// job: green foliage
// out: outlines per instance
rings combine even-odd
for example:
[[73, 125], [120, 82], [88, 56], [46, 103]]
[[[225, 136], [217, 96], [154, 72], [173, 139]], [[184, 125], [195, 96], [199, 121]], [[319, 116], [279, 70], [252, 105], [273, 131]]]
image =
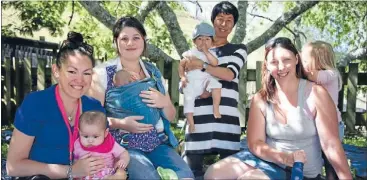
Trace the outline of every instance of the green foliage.
[[302, 18], [302, 22], [306, 25], [318, 28], [318, 29], [328, 31], [335, 40], [334, 46], [340, 45], [342, 42], [354, 46], [358, 46], [367, 43], [362, 39], [360, 35], [362, 31], [366, 32], [367, 19], [366, 15], [367, 11], [367, 2], [359, 1], [339, 1], [337, 2], [325, 1], [317, 4], [315, 8], [313, 8], [309, 11], [305, 12]]
[[296, 6], [296, 2], [292, 1], [285, 1], [284, 4], [285, 11], [287, 11], [295, 7]]
[[346, 136], [343, 141], [344, 144], [348, 144], [360, 147], [367, 147], [367, 141], [365, 137], [357, 136]]
[[22, 22], [20, 28], [12, 24], [5, 25], [2, 29], [6, 29], [5, 34], [10, 35], [15, 35], [15, 32], [19, 32], [22, 35], [31, 35], [32, 37], [34, 31], [38, 31], [42, 28], [47, 28], [52, 36], [60, 35], [63, 33], [62, 28], [65, 24], [62, 18], [60, 18], [62, 14], [65, 10], [65, 8], [68, 2], [64, 1], [59, 1], [61, 2], [55, 1], [11, 1], [7, 2], [2, 2], [2, 10], [12, 7], [16, 10], [20, 10], [19, 18]]
[[1, 35], [8, 36], [16, 37], [15, 31], [13, 29], [13, 24], [9, 24], [1, 26]]
[[264, 12], [266, 12], [268, 9], [270, 5], [270, 2], [268, 1], [256, 1], [255, 4], [258, 8]]
[[[16, 27], [16, 26], [12, 24], [2, 25], [2, 35], [15, 36], [17, 32], [23, 35], [33, 35], [33, 32], [40, 30], [41, 28], [45, 28], [49, 29], [52, 36], [59, 36], [66, 37], [62, 29], [69, 22], [70, 18], [68, 15], [66, 18], [61, 15], [64, 13], [72, 15], [72, 3], [63, 1], [13, 1], [11, 2], [3, 2], [2, 10], [12, 8], [20, 12], [18, 17], [21, 21], [21, 25]], [[77, 31], [82, 33], [88, 43], [94, 46], [95, 52], [95, 57], [98, 59], [107, 56], [108, 59], [116, 56], [115, 50], [112, 46], [112, 32], [89, 13], [86, 9], [76, 2], [74, 5], [74, 13], [69, 30]], [[174, 50], [170, 36], [167, 27], [156, 11], [151, 11], [145, 21], [145, 27], [148, 32], [148, 36], [150, 43], [154, 44], [170, 55]], [[121, 1], [117, 2], [113, 1], [101, 1], [100, 4], [108, 11], [117, 18], [127, 15], [136, 16], [143, 1]], [[185, 10], [178, 2], [169, 2], [170, 7], [176, 10]]]
[[1, 154], [2, 158], [6, 158], [8, 153], [9, 144], [5, 143], [2, 143], [1, 146]]

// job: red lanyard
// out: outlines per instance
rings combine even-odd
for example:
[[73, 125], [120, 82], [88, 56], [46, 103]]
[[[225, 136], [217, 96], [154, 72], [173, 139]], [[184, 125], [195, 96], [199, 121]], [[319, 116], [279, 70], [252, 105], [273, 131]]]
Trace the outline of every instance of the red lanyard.
[[62, 115], [63, 119], [68, 130], [69, 138], [69, 155], [70, 165], [72, 165], [72, 157], [74, 145], [74, 143], [78, 136], [78, 127], [80, 112], [80, 100], [78, 101], [77, 110], [76, 114], [74, 120], [75, 118], [74, 129], [72, 134], [71, 129], [66, 113], [59, 91], [59, 87], [58, 84], [55, 88], [55, 92], [56, 98], [57, 103]]

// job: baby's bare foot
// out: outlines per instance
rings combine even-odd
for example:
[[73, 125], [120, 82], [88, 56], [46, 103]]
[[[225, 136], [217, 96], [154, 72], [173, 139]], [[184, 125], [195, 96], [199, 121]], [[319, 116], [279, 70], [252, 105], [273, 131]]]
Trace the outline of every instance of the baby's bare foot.
[[195, 125], [189, 125], [189, 133], [191, 133], [195, 132]]
[[221, 115], [219, 111], [214, 111], [214, 117], [217, 119], [221, 118]]

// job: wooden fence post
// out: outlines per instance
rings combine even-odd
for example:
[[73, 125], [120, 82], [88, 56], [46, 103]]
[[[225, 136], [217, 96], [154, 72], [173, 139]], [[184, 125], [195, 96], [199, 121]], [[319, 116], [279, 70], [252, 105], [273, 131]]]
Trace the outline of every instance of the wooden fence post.
[[46, 88], [45, 83], [46, 75], [45, 71], [46, 67], [46, 62], [47, 60], [44, 55], [45, 51], [46, 50], [41, 50], [36, 54], [37, 60], [38, 58], [37, 71], [37, 90], [44, 90]]
[[12, 58], [11, 56], [13, 49], [12, 50], [10, 46], [6, 46], [8, 47], [5, 47], [4, 61], [5, 61], [5, 90], [4, 88], [5, 98], [6, 110], [6, 114], [7, 114], [5, 122], [9, 125], [11, 124], [11, 89], [12, 91], [11, 82], [11, 62]]
[[358, 64], [356, 63], [350, 63], [349, 66], [348, 78], [348, 82], [347, 103], [346, 124], [347, 130], [354, 133], [355, 132], [356, 116], [356, 100], [357, 94], [358, 74]]
[[14, 64], [15, 74], [15, 89], [14, 98], [17, 106], [21, 105], [20, 104], [21, 81], [20, 74], [21, 76], [20, 69], [20, 60], [22, 57], [21, 47], [18, 46], [20, 45], [16, 45], [15, 54]]
[[162, 77], [164, 77], [164, 67], [165, 61], [162, 59], [158, 61], [156, 61], [156, 65], [159, 70], [160, 70]]
[[345, 67], [338, 67], [339, 72], [343, 82], [342, 81], [342, 86], [338, 96], [339, 96], [338, 103], [338, 108], [341, 113], [343, 112], [343, 108], [344, 94], [344, 85], [346, 84], [345, 79], [347, 78], [343, 78], [346, 76], [345, 69]]
[[180, 61], [176, 60], [175, 60], [173, 61], [172, 62], [172, 67], [171, 71], [172, 73], [170, 86], [170, 90], [171, 94], [170, 93], [171, 100], [176, 110], [176, 116], [174, 120], [174, 124], [177, 124], [178, 120], [178, 114], [182, 112], [179, 112], [179, 98], [180, 94], [178, 90], [178, 87], [180, 79], [179, 77], [178, 70], [179, 65]]
[[24, 73], [23, 72], [24, 78], [24, 92], [23, 90], [24, 96], [22, 97], [26, 97], [26, 96], [31, 90], [32, 85], [31, 70], [31, 61], [32, 49], [29, 47], [27, 47], [26, 51], [25, 49], [25, 54], [23, 63], [23, 67]]
[[52, 69], [52, 64], [55, 63], [56, 63], [56, 61], [57, 49], [53, 49], [52, 54], [51, 58], [50, 56], [51, 60], [51, 80], [52, 84], [56, 84], [57, 82], [57, 81], [53, 74]]
[[32, 86], [32, 91], [37, 91], [37, 83], [38, 85], [37, 81], [38, 77], [37, 76], [37, 69], [38, 69], [37, 67], [39, 63], [38, 64], [38, 60], [37, 56], [39, 48], [34, 48], [33, 47], [34, 51], [32, 51], [31, 56], [31, 70]]
[[256, 64], [256, 91], [258, 91], [261, 87], [261, 83], [262, 79], [261, 75], [262, 77], [262, 65], [263, 61], [257, 61]]
[[248, 97], [247, 94], [247, 62], [246, 60], [243, 66], [240, 71], [239, 82], [239, 97], [238, 108], [240, 112], [240, 126], [245, 128], [245, 130], [247, 126], [246, 109]]
[[52, 54], [49, 53], [51, 52], [45, 52], [45, 55], [44, 55], [46, 63], [45, 74], [45, 87], [47, 88], [51, 86], [53, 84], [52, 79], [53, 78], [52, 71]]

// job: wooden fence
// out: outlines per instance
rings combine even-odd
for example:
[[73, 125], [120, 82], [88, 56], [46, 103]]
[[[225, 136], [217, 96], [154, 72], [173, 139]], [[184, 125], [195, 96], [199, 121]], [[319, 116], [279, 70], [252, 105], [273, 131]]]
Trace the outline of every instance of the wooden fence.
[[[20, 38], [2, 37], [2, 58], [1, 56], [2, 80], [1, 95], [2, 101], [2, 113], [1, 120], [3, 125], [8, 125], [13, 122], [15, 111], [27, 94], [32, 91], [42, 90], [50, 86], [56, 82], [52, 79], [51, 68], [52, 62], [56, 55], [58, 44], [45, 42], [44, 38], [38, 41]], [[349, 71], [345, 72], [346, 67], [339, 69], [343, 78], [344, 85], [339, 94], [339, 108], [342, 113], [343, 119], [347, 126], [348, 132], [355, 132], [355, 126], [367, 126], [366, 112], [356, 112], [357, 87], [360, 85], [367, 85], [367, 73], [358, 73], [358, 64], [353, 63], [349, 65]], [[178, 89], [179, 78], [178, 71], [179, 61], [165, 62], [163, 60], [156, 62], [156, 66], [161, 70], [163, 76], [168, 82], [168, 90], [172, 101], [177, 111], [175, 119], [183, 118], [183, 107], [179, 105], [180, 95]], [[261, 70], [262, 62], [256, 62], [256, 69], [247, 69], [247, 64], [245, 64], [240, 73], [241, 79], [239, 88], [240, 94], [239, 105], [239, 109], [246, 120], [248, 117], [249, 105], [246, 87], [247, 82], [256, 82], [256, 91], [261, 88]], [[342, 111], [344, 96], [344, 88], [347, 87], [347, 108], [346, 113]]]
[[30, 92], [44, 89], [52, 84], [51, 73], [51, 65], [57, 51], [58, 45], [59, 44], [46, 42], [42, 36], [39, 41], [20, 38], [1, 36], [2, 41], [1, 48], [2, 52], [1, 61], [1, 66], [2, 70], [1, 72], [2, 80], [1, 95], [2, 101], [1, 118], [2, 125], [10, 125], [13, 121], [16, 109], [20, 104], [25, 96]]

